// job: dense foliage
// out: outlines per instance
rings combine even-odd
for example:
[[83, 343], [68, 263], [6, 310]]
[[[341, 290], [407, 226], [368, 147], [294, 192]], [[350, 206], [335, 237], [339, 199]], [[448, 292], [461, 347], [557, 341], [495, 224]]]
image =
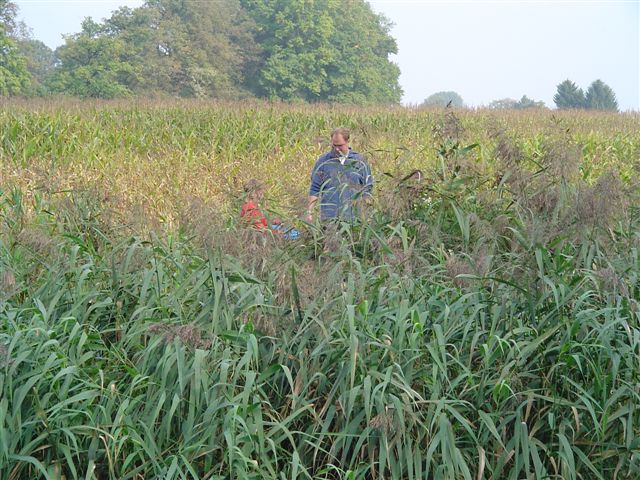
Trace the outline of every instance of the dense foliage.
[[49, 84], [52, 91], [58, 93], [64, 93], [74, 96], [83, 97], [112, 98], [130, 95], [132, 92], [128, 85], [135, 81], [137, 67], [126, 59], [129, 52], [126, 44], [117, 38], [105, 37], [95, 37], [90, 30], [93, 22], [85, 20], [83, 32], [68, 39], [67, 44], [57, 49], [56, 56], [60, 64], [53, 74]]
[[[121, 7], [102, 23], [86, 18], [81, 32], [68, 36], [64, 45], [58, 48], [52, 62], [53, 53], [27, 36], [0, 33], [0, 42], [9, 42], [1, 51], [12, 55], [0, 63], [0, 85], [11, 85], [0, 90], [1, 95], [61, 93], [85, 98], [108, 98], [132, 96], [210, 97], [224, 99], [254, 96], [276, 99], [349, 103], [398, 103], [402, 93], [398, 83], [399, 68], [389, 60], [389, 55], [397, 52], [396, 42], [389, 34], [390, 24], [384, 17], [375, 14], [365, 0], [283, 1], [251, 0], [215, 2], [192, 0], [147, 0], [140, 8]], [[13, 27], [17, 10], [14, 3], [2, 0], [6, 7], [3, 22]], [[30, 73], [33, 83], [32, 88], [27, 88]]]
[[584, 93], [582, 89], [578, 87], [575, 83], [567, 79], [559, 84], [557, 87], [557, 92], [554, 96], [553, 100], [557, 107], [561, 109], [576, 109], [585, 107], [585, 102]]
[[[14, 2], [7, 0], [0, 0], [0, 97], [11, 96], [25, 96], [43, 92], [38, 87], [40, 69], [34, 65], [42, 60], [42, 54], [39, 48], [30, 41], [28, 28], [24, 23], [17, 20], [18, 7]], [[51, 51], [45, 46], [50, 53]]]
[[615, 94], [611, 88], [607, 84], [600, 80], [595, 80], [589, 87], [586, 93], [573, 82], [566, 80], [557, 86], [557, 92], [554, 96], [554, 101], [557, 107], [563, 109], [574, 109], [583, 108], [618, 112], [618, 105]]
[[426, 98], [422, 104], [422, 106], [459, 107], [464, 107], [464, 102], [461, 96], [457, 92], [451, 91], [441, 91], [433, 94]]
[[[449, 479], [502, 478], [635, 479], [640, 472], [640, 367], [639, 220], [637, 206], [638, 117], [633, 115], [461, 111], [458, 117], [433, 111], [314, 109], [253, 104], [120, 105], [88, 104], [40, 105], [14, 103], [0, 112], [0, 177], [0, 478], [86, 478], [109, 479], [166, 478], [436, 478]], [[361, 224], [327, 228], [299, 223], [285, 206], [292, 202], [282, 191], [304, 194], [313, 159], [325, 148], [316, 137], [341, 124], [353, 127], [355, 148], [368, 154], [377, 179], [376, 204]], [[304, 232], [297, 242], [250, 231], [237, 220], [237, 181], [253, 175], [269, 183], [270, 209]], [[422, 182], [404, 174], [417, 166], [424, 172]]]
[[16, 19], [17, 11], [17, 7], [14, 3], [7, 0], [0, 0], [0, 96], [21, 95], [26, 93], [29, 87], [30, 77], [27, 68], [27, 62], [25, 58], [21, 53], [16, 41], [16, 38], [21, 31], [23, 26]]
[[24, 37], [17, 40], [17, 46], [20, 53], [24, 58], [26, 62], [26, 68], [30, 76], [29, 89], [25, 92], [25, 96], [44, 96], [50, 93], [48, 82], [51, 74], [55, 66], [55, 57], [53, 51], [41, 41], [28, 37]]
[[254, 88], [263, 96], [294, 100], [343, 102], [350, 103], [398, 103], [401, 97], [401, 90], [398, 84], [399, 68], [388, 59], [389, 54], [397, 53], [396, 41], [389, 34], [390, 24], [385, 18], [374, 13], [368, 3], [361, 1], [329, 0], [310, 2], [302, 0], [242, 0], [243, 4], [257, 24], [256, 40], [264, 48], [257, 67]]
[[585, 102], [588, 108], [600, 110], [612, 111], [617, 112], [618, 110], [618, 105], [615, 94], [609, 86], [600, 80], [595, 80], [589, 87], [585, 96]]
[[26, 92], [29, 86], [29, 75], [26, 64], [26, 59], [20, 53], [17, 45], [5, 32], [0, 24], [0, 96], [20, 95]]
[[545, 108], [544, 102], [531, 99], [525, 95], [523, 95], [520, 100], [516, 100], [508, 98], [497, 100], [491, 102], [488, 107], [492, 109], [518, 109], [539, 108]]

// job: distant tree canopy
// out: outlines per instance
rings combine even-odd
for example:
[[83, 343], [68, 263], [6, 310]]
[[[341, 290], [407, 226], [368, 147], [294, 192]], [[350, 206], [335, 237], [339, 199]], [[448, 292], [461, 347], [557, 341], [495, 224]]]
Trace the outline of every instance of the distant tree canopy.
[[25, 36], [19, 40], [16, 32], [20, 26], [15, 20], [17, 7], [7, 0], [0, 0], [0, 18], [5, 26], [0, 35], [2, 62], [0, 66], [0, 84], [4, 95], [21, 94], [28, 90], [41, 94], [49, 92], [86, 97], [109, 98], [133, 95], [230, 98], [255, 96], [275, 99], [351, 103], [396, 103], [400, 101], [399, 68], [389, 60], [389, 55], [397, 52], [396, 42], [390, 35], [390, 24], [384, 17], [376, 14], [365, 0], [236, 0], [214, 1], [190, 0], [148, 0], [139, 8], [120, 8], [101, 23], [86, 18], [80, 32], [66, 37], [65, 43], [52, 54], [45, 45]]
[[19, 25], [16, 21], [17, 7], [14, 3], [7, 0], [0, 0], [0, 96], [19, 95], [24, 95], [29, 89], [31, 80], [27, 67], [27, 63], [26, 59], [19, 50], [18, 45], [14, 36], [18, 33]]
[[559, 109], [584, 108], [585, 106], [585, 99], [583, 90], [580, 88], [573, 82], [568, 79], [557, 85], [557, 92], [553, 98], [554, 102]]
[[112, 98], [126, 96], [132, 93], [130, 86], [134, 84], [137, 76], [137, 68], [128, 58], [130, 53], [125, 42], [116, 37], [104, 36], [97, 36], [94, 31], [100, 27], [88, 18], [83, 23], [83, 28], [82, 32], [67, 38], [65, 44], [56, 50], [56, 55], [59, 66], [51, 77], [49, 84], [52, 92], [68, 94], [85, 98]]
[[589, 87], [586, 93], [573, 82], [567, 79], [557, 86], [557, 92], [554, 96], [554, 102], [559, 109], [575, 109], [582, 108], [612, 111], [618, 111], [618, 106], [615, 94], [611, 88], [601, 80], [594, 81]]
[[543, 101], [535, 101], [529, 98], [524, 94], [520, 100], [518, 100], [507, 98], [492, 101], [489, 105], [489, 108], [494, 109], [517, 109], [540, 108], [546, 108], [546, 107]]
[[615, 94], [611, 88], [601, 80], [595, 80], [589, 87], [585, 96], [585, 101], [587, 108], [608, 111], [618, 111], [618, 103]]
[[515, 107], [516, 109], [539, 108], [545, 108], [545, 103], [542, 101], [536, 101], [527, 97], [526, 95], [523, 95], [519, 101], [517, 102]]
[[14, 36], [20, 28], [20, 24], [17, 20], [18, 7], [15, 3], [9, 0], [0, 0], [0, 29], [4, 35], [10, 36]]
[[21, 55], [15, 42], [0, 28], [0, 96], [22, 95], [28, 90], [30, 83], [30, 77], [26, 65], [26, 59]]
[[390, 24], [383, 16], [375, 14], [367, 2], [360, 0], [326, 0], [311, 2], [303, 0], [242, 0], [242, 4], [251, 15], [256, 25], [255, 39], [261, 48], [249, 86], [257, 95], [290, 100], [323, 101], [355, 103], [399, 103], [402, 93], [398, 81], [400, 71], [398, 67], [388, 59], [389, 54], [397, 53], [396, 41], [389, 34]]
[[464, 107], [464, 102], [462, 98], [459, 94], [454, 91], [440, 91], [442, 92], [437, 92], [431, 95], [425, 99], [421, 106], [436, 106], [445, 107], [448, 105], [452, 107]]
[[146, 95], [165, 95], [189, 97], [238, 97], [242, 89], [244, 66], [250, 61], [256, 48], [249, 29], [251, 25], [237, 2], [230, 0], [223, 2], [204, 2], [196, 0], [148, 0], [142, 7], [135, 9], [121, 8], [102, 24], [86, 19], [80, 33], [66, 38], [65, 44], [55, 52], [59, 65], [53, 82], [55, 91], [81, 96], [108, 98], [135, 94]]
[[26, 68], [30, 76], [30, 84], [27, 93], [30, 96], [39, 96], [47, 94], [49, 91], [47, 83], [54, 70], [55, 55], [53, 51], [41, 41], [27, 37], [17, 40], [17, 47], [21, 55], [25, 58]]

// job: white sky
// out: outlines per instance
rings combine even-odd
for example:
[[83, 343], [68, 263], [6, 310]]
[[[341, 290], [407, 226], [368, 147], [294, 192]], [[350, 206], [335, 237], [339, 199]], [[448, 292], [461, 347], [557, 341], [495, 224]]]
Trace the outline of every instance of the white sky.
[[[575, 0], [504, 1], [496, 0], [437, 1], [423, 0], [369, 0], [375, 11], [385, 14], [395, 25], [391, 32], [398, 42], [399, 52], [393, 59], [401, 68], [400, 83], [404, 91], [403, 103], [419, 103], [436, 91], [451, 90], [458, 92], [467, 104], [473, 106], [485, 105], [493, 100], [508, 97], [518, 99], [524, 94], [535, 100], [541, 100], [551, 107], [557, 84], [568, 78], [585, 90], [592, 81], [600, 79], [613, 88], [622, 110], [640, 110], [640, 0], [579, 1]], [[83, 17], [92, 16], [96, 21], [109, 16], [111, 11], [122, 5], [140, 6], [143, 1], [127, 0], [15, 0], [20, 9], [20, 16], [33, 31], [34, 36], [53, 48], [63, 43], [62, 35], [78, 32]]]

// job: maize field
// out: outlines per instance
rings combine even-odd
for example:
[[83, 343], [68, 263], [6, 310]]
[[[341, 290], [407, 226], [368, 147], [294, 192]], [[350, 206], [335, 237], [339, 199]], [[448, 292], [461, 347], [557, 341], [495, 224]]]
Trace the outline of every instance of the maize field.
[[[396, 107], [359, 108], [262, 103], [160, 102], [81, 102], [7, 101], [0, 109], [0, 479], [444, 479], [636, 479], [640, 477], [640, 212], [639, 207], [640, 115], [557, 111], [426, 110]], [[375, 176], [374, 201], [357, 222], [326, 225], [301, 221], [314, 160], [330, 148], [329, 133], [340, 125], [351, 129], [353, 149], [367, 155]], [[263, 209], [301, 231], [294, 241], [249, 228], [239, 220], [243, 183], [254, 177], [267, 185]], [[419, 182], [406, 177], [414, 168], [423, 172]]]

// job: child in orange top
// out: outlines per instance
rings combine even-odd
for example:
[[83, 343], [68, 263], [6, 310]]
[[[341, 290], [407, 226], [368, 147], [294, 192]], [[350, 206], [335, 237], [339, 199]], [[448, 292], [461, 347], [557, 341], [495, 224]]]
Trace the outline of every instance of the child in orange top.
[[268, 228], [267, 220], [261, 211], [258, 205], [262, 199], [264, 194], [264, 186], [259, 182], [255, 180], [249, 180], [244, 186], [244, 191], [246, 195], [246, 201], [242, 206], [240, 215], [248, 224], [251, 223], [253, 227], [259, 230], [263, 230]]
[[245, 203], [242, 205], [240, 217], [245, 220], [247, 225], [251, 225], [255, 229], [265, 231], [269, 229], [274, 233], [280, 235], [287, 240], [293, 240], [299, 237], [300, 233], [296, 229], [283, 225], [281, 219], [272, 219], [272, 223], [270, 227], [266, 218], [260, 209], [259, 205], [263, 199], [264, 193], [264, 187], [262, 183], [252, 179], [244, 185], [244, 191], [246, 195]]

